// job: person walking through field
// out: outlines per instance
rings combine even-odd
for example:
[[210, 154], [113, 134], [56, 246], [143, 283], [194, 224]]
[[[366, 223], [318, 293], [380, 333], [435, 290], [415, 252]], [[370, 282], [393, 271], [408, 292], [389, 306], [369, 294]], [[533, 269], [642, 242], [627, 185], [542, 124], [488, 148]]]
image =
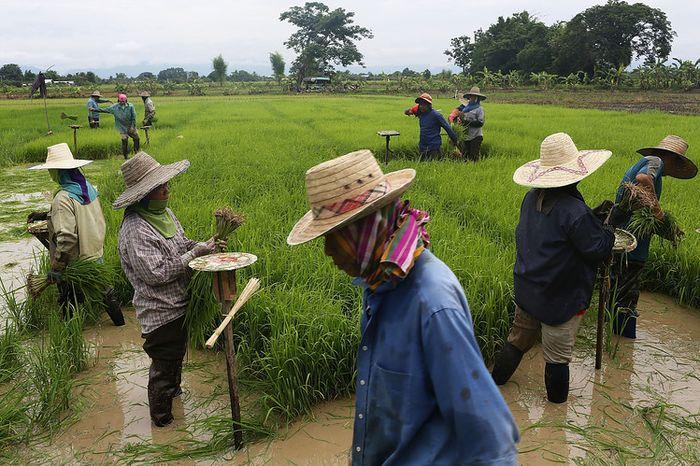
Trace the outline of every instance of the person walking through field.
[[99, 103], [109, 103], [110, 101], [106, 99], [102, 99], [101, 93], [96, 89], [90, 96], [87, 102], [88, 116], [88, 121], [90, 129], [99, 128], [100, 117], [98, 112], [94, 109], [99, 108]]
[[115, 127], [120, 135], [123, 155], [126, 160], [128, 157], [128, 138], [132, 137], [134, 146], [134, 153], [138, 152], [140, 148], [140, 142], [138, 132], [136, 126], [136, 113], [133, 104], [128, 103], [126, 94], [118, 94], [118, 103], [106, 108], [97, 108], [92, 111], [103, 113], [109, 113], [113, 115], [115, 119]]
[[113, 203], [113, 209], [126, 209], [119, 234], [118, 249], [123, 269], [134, 290], [132, 301], [142, 330], [143, 348], [152, 360], [149, 371], [148, 394], [150, 417], [155, 425], [161, 427], [173, 422], [172, 399], [181, 394], [181, 376], [187, 338], [183, 324], [188, 301], [188, 286], [191, 276], [187, 264], [194, 258], [212, 253], [218, 244], [213, 237], [205, 242], [198, 242], [188, 239], [174, 213], [168, 207], [170, 192], [168, 181], [187, 170], [189, 163], [186, 159], [169, 165], [162, 165], [145, 152], [141, 152], [122, 164], [121, 171], [127, 188]]
[[577, 187], [578, 183], [601, 167], [612, 156], [608, 150], [578, 150], [568, 134], [558, 133], [546, 137], [541, 144], [540, 158], [518, 168], [513, 176], [514, 183], [531, 188], [524, 198], [516, 231], [516, 258], [514, 273], [515, 316], [507, 341], [497, 357], [491, 374], [497, 385], [504, 385], [516, 370], [524, 354], [530, 350], [541, 336], [545, 367], [544, 378], [548, 401], [561, 404], [567, 400], [569, 389], [569, 367], [580, 322], [590, 304], [598, 265], [611, 256], [614, 243], [614, 229], [604, 225], [587, 205]]
[[480, 151], [483, 140], [483, 127], [485, 123], [485, 116], [481, 101], [485, 100], [486, 96], [480, 93], [480, 87], [474, 86], [466, 93], [460, 101], [461, 105], [454, 110], [449, 117], [450, 122], [456, 122], [464, 126], [466, 131], [465, 138], [463, 145], [460, 149], [467, 159], [473, 161], [478, 161], [480, 157]]
[[[75, 159], [66, 142], [47, 147], [47, 158], [44, 164], [33, 166], [30, 170], [48, 170], [52, 179], [58, 186], [48, 212], [31, 212], [27, 218], [28, 223], [47, 220], [50, 267], [49, 279], [57, 284], [59, 292], [59, 305], [65, 318], [70, 316], [70, 306], [82, 303], [83, 297], [78, 291], [62, 280], [62, 275], [68, 265], [78, 259], [102, 261], [106, 226], [97, 191], [79, 169], [93, 161]], [[106, 311], [115, 325], [124, 325], [124, 319], [119, 303], [112, 290], [105, 290], [104, 302]]]
[[154, 104], [150, 96], [150, 92], [144, 91], [139, 94], [143, 101], [144, 105], [144, 118], [141, 126], [151, 126], [156, 118], [156, 109]]
[[[633, 212], [620, 210], [619, 205], [625, 193], [627, 183], [631, 183], [642, 188], [650, 194], [649, 198], [656, 199], [651, 211], [658, 220], [663, 221], [665, 215], [659, 204], [662, 191], [663, 176], [681, 179], [691, 179], [697, 175], [698, 170], [695, 164], [685, 155], [688, 148], [687, 142], [678, 136], [668, 135], [656, 147], [646, 147], [636, 151], [643, 156], [626, 171], [619, 186], [616, 197], [616, 206], [611, 215], [610, 222], [620, 228], [627, 229]], [[651, 237], [637, 237], [637, 247], [624, 258], [618, 258], [612, 268], [613, 275], [612, 288], [615, 298], [614, 307], [617, 311], [613, 324], [613, 333], [632, 339], [636, 338], [637, 305], [640, 294], [641, 277], [648, 257]]]
[[442, 148], [441, 130], [443, 127], [455, 146], [455, 155], [462, 156], [457, 147], [458, 137], [450, 125], [441, 114], [432, 108], [432, 98], [428, 93], [424, 93], [415, 99], [416, 105], [404, 111], [404, 114], [416, 116], [419, 120], [420, 132], [419, 145], [419, 149], [421, 156], [427, 159], [438, 159], [442, 157]]
[[400, 198], [413, 182], [416, 172], [409, 168], [384, 175], [370, 150], [360, 150], [317, 165], [306, 172], [307, 197], [312, 208], [294, 226], [287, 239], [289, 245], [298, 245], [322, 236], [325, 240], [325, 253], [363, 289], [360, 347], [357, 354], [356, 399], [352, 450], [352, 465], [401, 464], [517, 464], [518, 429], [504, 400], [488, 373], [474, 335], [469, 306], [460, 284], [451, 270], [429, 250], [430, 242], [426, 228], [430, 216]]

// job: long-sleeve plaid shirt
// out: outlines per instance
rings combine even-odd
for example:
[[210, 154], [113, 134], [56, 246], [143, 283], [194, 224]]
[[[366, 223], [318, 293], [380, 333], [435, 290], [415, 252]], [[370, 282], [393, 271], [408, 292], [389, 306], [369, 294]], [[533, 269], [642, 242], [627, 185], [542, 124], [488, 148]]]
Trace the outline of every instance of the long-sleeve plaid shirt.
[[133, 304], [144, 335], [148, 334], [159, 327], [184, 315], [188, 303], [187, 289], [191, 275], [187, 266], [183, 264], [181, 256], [195, 247], [198, 243], [187, 238], [179, 222], [172, 211], [168, 208], [168, 213], [174, 218], [178, 230], [173, 238], [166, 239], [147, 222], [135, 212], [126, 210], [119, 237], [119, 252], [123, 269], [134, 290]]

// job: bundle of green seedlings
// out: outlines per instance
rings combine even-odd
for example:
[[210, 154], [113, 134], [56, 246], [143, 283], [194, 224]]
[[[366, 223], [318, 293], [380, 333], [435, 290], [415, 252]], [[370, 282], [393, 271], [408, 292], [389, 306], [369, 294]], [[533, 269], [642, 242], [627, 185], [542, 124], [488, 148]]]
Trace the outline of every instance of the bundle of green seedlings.
[[[189, 301], [184, 324], [187, 330], [190, 346], [197, 348], [203, 348], [207, 339], [218, 325], [221, 319], [221, 310], [213, 292], [213, 276], [210, 272], [195, 272], [189, 285]], [[221, 240], [227, 240], [232, 233], [245, 222], [245, 217], [228, 207], [224, 207], [214, 211], [215, 223], [215, 236]]]
[[641, 186], [626, 182], [623, 186], [624, 192], [619, 206], [622, 209], [632, 213], [628, 227], [631, 233], [638, 238], [649, 238], [655, 234], [671, 242], [674, 247], [676, 247], [683, 234], [676, 221], [674, 216], [669, 212], [664, 212], [663, 218], [659, 219], [654, 213], [654, 210], [658, 208], [658, 201], [653, 193]]

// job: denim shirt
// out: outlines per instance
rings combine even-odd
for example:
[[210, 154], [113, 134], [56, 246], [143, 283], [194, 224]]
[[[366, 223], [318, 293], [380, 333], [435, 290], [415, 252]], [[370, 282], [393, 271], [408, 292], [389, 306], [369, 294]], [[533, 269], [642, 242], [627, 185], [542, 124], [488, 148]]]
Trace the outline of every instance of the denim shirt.
[[[636, 184], [636, 176], [639, 174], [647, 174], [652, 177], [657, 198], [660, 200], [662, 189], [662, 180], [664, 165], [662, 159], [655, 156], [647, 156], [641, 158], [637, 163], [628, 169], [622, 179], [616, 195], [616, 203], [620, 203], [624, 191], [623, 186], [627, 182]], [[626, 256], [629, 261], [644, 262], [648, 259], [651, 237], [645, 238], [637, 238], [637, 247]], [[624, 222], [616, 226], [627, 229], [631, 215], [625, 217]]]
[[94, 100], [92, 97], [88, 99], [87, 103], [88, 115], [90, 119], [95, 120], [99, 120], [100, 116], [98, 112], [93, 110], [99, 108], [99, 103], [109, 102], [108, 100], [100, 99]]
[[440, 134], [443, 127], [453, 142], [457, 141], [457, 136], [450, 125], [441, 114], [432, 108], [429, 112], [418, 114], [420, 130], [419, 149], [422, 152], [440, 149], [442, 142]]
[[129, 128], [135, 128], [136, 124], [136, 113], [133, 104], [129, 103], [123, 105], [118, 103], [109, 107], [97, 109], [95, 110], [101, 113], [110, 113], [114, 115], [115, 121], [115, 127], [119, 133], [126, 134]]
[[474, 336], [469, 307], [460, 284], [450, 269], [427, 249], [419, 256], [413, 269], [404, 280], [384, 283], [372, 294], [366, 287], [364, 292], [361, 342], [357, 357], [356, 404], [352, 450], [352, 465], [408, 465], [517, 464], [516, 443], [519, 439], [519, 433], [509, 409], [485, 366]]

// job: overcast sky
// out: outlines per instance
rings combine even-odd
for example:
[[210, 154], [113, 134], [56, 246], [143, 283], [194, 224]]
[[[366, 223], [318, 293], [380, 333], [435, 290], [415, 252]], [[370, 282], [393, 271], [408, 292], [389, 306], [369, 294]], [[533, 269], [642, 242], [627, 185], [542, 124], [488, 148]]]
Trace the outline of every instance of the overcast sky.
[[[279, 50], [290, 63], [294, 55], [282, 45], [294, 28], [278, 20], [280, 13], [293, 5], [301, 5], [304, 1], [262, 0], [210, 0], [203, 2], [192, 0], [122, 0], [109, 2], [77, 0], [0, 0], [0, 63], [17, 63], [24, 67], [42, 68], [53, 64], [60, 73], [91, 69], [104, 77], [121, 70], [133, 76], [142, 71], [156, 72], [168, 66], [180, 66], [203, 73], [211, 71], [211, 57], [221, 53], [229, 64], [229, 70], [240, 69], [271, 75], [267, 53]], [[452, 37], [472, 33], [480, 27], [486, 27], [498, 18], [526, 9], [547, 24], [568, 19], [591, 5], [602, 4], [605, 0], [433, 0], [423, 1], [401, 0], [356, 0], [351, 2], [325, 1], [332, 8], [341, 6], [356, 13], [356, 23], [372, 29], [374, 38], [359, 43], [368, 71], [392, 71], [408, 66], [417, 70], [429, 69], [437, 71], [450, 66], [444, 53]], [[697, 25], [700, 15], [700, 0], [644, 0], [646, 4], [664, 10], [678, 35], [674, 41], [671, 56], [694, 60], [700, 57], [700, 29]]]

